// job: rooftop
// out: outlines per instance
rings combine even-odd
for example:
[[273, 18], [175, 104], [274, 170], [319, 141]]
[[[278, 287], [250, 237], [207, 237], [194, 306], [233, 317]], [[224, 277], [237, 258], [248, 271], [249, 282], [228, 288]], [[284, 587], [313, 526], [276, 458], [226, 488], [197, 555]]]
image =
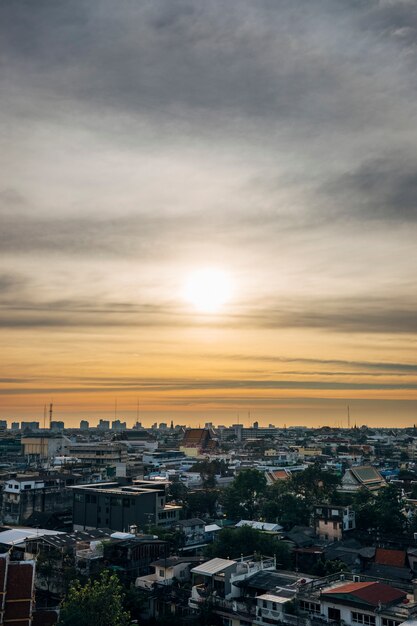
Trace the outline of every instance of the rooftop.
[[214, 558], [192, 569], [191, 572], [195, 574], [208, 575], [213, 575], [221, 572], [238, 562], [228, 559]]
[[345, 600], [353, 599], [358, 602], [375, 608], [381, 605], [389, 605], [404, 600], [407, 596], [406, 592], [386, 584], [374, 581], [376, 582], [354, 582], [328, 589], [323, 589], [322, 596], [330, 596], [332, 599]]

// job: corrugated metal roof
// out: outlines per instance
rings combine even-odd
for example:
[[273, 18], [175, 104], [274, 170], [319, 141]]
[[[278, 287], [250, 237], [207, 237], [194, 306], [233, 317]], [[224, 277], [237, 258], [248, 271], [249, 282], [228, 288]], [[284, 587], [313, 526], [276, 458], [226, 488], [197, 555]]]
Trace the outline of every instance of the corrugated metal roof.
[[282, 604], [289, 601], [291, 599], [295, 596], [295, 592], [296, 591], [288, 593], [288, 591], [285, 595], [281, 595], [281, 592], [277, 592], [277, 595], [269, 593], [263, 594], [259, 596], [257, 596], [256, 600], [262, 600], [279, 603]]
[[324, 590], [322, 595], [328, 595], [332, 597], [342, 597], [350, 596], [355, 598], [372, 606], [378, 606], [379, 603], [386, 604], [401, 600], [407, 595], [406, 592], [382, 583], [376, 582], [361, 582], [357, 583], [351, 583], [337, 587], [332, 589]]
[[45, 535], [53, 535], [51, 536], [65, 534], [59, 531], [54, 531], [45, 529], [27, 528], [16, 528], [0, 532], [0, 544], [13, 545], [17, 544], [22, 543], [29, 538], [33, 539], [41, 537]]
[[213, 575], [222, 571], [226, 569], [232, 565], [236, 563], [236, 561], [228, 559], [215, 558], [202, 564], [192, 569], [191, 572], [193, 573], [205, 575]]

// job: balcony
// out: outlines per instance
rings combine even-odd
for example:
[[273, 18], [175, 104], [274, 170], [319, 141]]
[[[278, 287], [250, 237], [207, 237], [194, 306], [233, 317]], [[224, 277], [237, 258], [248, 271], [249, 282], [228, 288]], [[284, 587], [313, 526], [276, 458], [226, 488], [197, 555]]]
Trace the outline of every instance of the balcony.
[[328, 626], [339, 626], [340, 623], [329, 619], [323, 615], [295, 615], [283, 613], [282, 612], [258, 607], [256, 618], [253, 623], [258, 626]]
[[244, 619], [253, 619], [257, 613], [255, 607], [239, 600], [228, 600], [212, 595], [207, 591], [205, 591], [203, 585], [193, 586], [188, 603], [189, 608], [196, 610], [200, 610], [203, 603], [207, 602], [207, 604], [211, 606], [216, 613], [230, 615], [239, 616]]

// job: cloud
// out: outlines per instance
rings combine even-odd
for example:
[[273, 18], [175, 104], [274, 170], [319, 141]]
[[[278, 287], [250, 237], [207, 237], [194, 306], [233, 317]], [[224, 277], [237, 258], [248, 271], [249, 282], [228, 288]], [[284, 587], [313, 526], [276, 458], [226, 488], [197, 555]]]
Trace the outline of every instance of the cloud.
[[329, 184], [327, 190], [332, 196], [336, 205], [340, 204], [346, 213], [346, 206], [350, 209], [349, 215], [361, 220], [374, 219], [379, 219], [391, 221], [412, 222], [417, 221], [417, 159], [411, 155], [391, 155], [366, 161], [350, 172], [345, 173]]
[[121, 379], [110, 379], [100, 380], [82, 385], [54, 386], [43, 387], [39, 385], [32, 387], [6, 388], [0, 389], [0, 395], [26, 394], [67, 393], [123, 393], [130, 392], [145, 393], [149, 392], [168, 393], [202, 391], [235, 391], [244, 392], [254, 390], [272, 391], [277, 390], [296, 390], [300, 389], [313, 390], [417, 390], [417, 383], [409, 382], [382, 383], [378, 382], [353, 382], [317, 380], [260, 380], [240, 379], [236, 380], [214, 379], [177, 379], [173, 378], [167, 379], [129, 379], [125, 377]]
[[[0, 164], [6, 185], [0, 191], [0, 328], [16, 342], [16, 363], [25, 361], [24, 351], [48, 335], [91, 338], [95, 327], [102, 336], [156, 336], [172, 341], [177, 355], [184, 352], [184, 336], [203, 342], [211, 329], [223, 337], [239, 334], [243, 352], [256, 336], [269, 366], [276, 362], [274, 352], [281, 339], [306, 330], [322, 359], [279, 360], [300, 369], [300, 376], [330, 376], [327, 382], [312, 380], [310, 385], [336, 384], [349, 391], [344, 369], [354, 369], [364, 386], [363, 375], [398, 374], [411, 375], [416, 371], [404, 343], [417, 331], [415, 299], [417, 163], [417, 84], [415, 80], [417, 13], [415, 2], [403, 0], [257, 0], [120, 0], [57, 2], [53, 0], [4, 0], [0, 5], [2, 99], [0, 113], [2, 128]], [[209, 321], [183, 308], [180, 285], [190, 267], [212, 265], [224, 266], [236, 280], [236, 295], [226, 314]], [[367, 363], [363, 348], [347, 351], [345, 339], [353, 334], [387, 340], [399, 350], [380, 351], [381, 363], [374, 363], [376, 351]], [[173, 378], [175, 391], [195, 389], [187, 378]], [[331, 352], [322, 354], [321, 337], [330, 334]], [[123, 389], [117, 378], [112, 385], [98, 381], [96, 388]], [[5, 379], [20, 375], [7, 362]], [[77, 362], [79, 354], [67, 352], [67, 366]], [[272, 389], [281, 389], [280, 372], [275, 372]], [[260, 382], [246, 373], [253, 394]], [[54, 387], [39, 381], [21, 388]], [[395, 384], [379, 376], [372, 384]], [[63, 381], [59, 388], [79, 387]], [[331, 359], [334, 354], [353, 358]]]

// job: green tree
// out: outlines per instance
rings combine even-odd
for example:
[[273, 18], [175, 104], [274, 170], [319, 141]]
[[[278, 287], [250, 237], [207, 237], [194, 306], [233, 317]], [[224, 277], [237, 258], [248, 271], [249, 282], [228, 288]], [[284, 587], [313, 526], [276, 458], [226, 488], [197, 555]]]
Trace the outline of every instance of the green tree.
[[205, 489], [189, 493], [187, 504], [187, 515], [190, 517], [202, 517], [209, 516], [213, 517], [216, 515], [217, 503], [219, 496], [219, 491], [215, 489]]
[[304, 497], [306, 501], [312, 506], [321, 502], [326, 501], [331, 502], [336, 493], [336, 491], [341, 479], [335, 473], [327, 471], [321, 469], [319, 465], [315, 463], [302, 472], [294, 473], [290, 482], [290, 486], [294, 492]]
[[266, 491], [266, 480], [263, 472], [253, 469], [248, 469], [240, 472], [230, 486], [224, 491], [222, 500], [227, 515], [233, 519], [256, 519], [259, 515], [262, 498]]
[[355, 495], [353, 506], [356, 512], [356, 525], [359, 530], [372, 531], [377, 530], [383, 534], [390, 535], [403, 533], [407, 527], [407, 520], [403, 512], [404, 506], [403, 498], [398, 488], [393, 485], [388, 485], [376, 495], [364, 490], [362, 490]]
[[308, 525], [310, 518], [311, 509], [305, 499], [292, 493], [283, 492], [275, 486], [280, 484], [277, 483], [269, 488], [262, 506], [262, 518], [269, 522], [276, 522], [283, 526], [286, 531], [297, 525]]
[[189, 491], [187, 487], [181, 482], [181, 481], [177, 480], [170, 483], [167, 495], [167, 502], [175, 502], [181, 505], [186, 505], [187, 500]]
[[375, 504], [377, 519], [377, 526], [381, 533], [386, 534], [396, 534], [404, 532], [406, 528], [407, 520], [403, 512], [404, 502], [399, 489], [395, 486], [391, 484], [379, 492], [376, 499]]
[[128, 626], [130, 622], [130, 615], [123, 610], [123, 592], [122, 587], [116, 575], [112, 575], [105, 569], [98, 580], [89, 579], [83, 587], [77, 580], [72, 584], [66, 598], [62, 604], [59, 621], [59, 626]]
[[266, 556], [275, 556], [280, 567], [286, 568], [291, 565], [291, 558], [288, 545], [275, 537], [247, 526], [239, 528], [226, 528], [218, 532], [215, 541], [206, 548], [206, 554], [210, 559], [215, 557], [236, 559], [243, 555], [247, 556], [255, 553]]

